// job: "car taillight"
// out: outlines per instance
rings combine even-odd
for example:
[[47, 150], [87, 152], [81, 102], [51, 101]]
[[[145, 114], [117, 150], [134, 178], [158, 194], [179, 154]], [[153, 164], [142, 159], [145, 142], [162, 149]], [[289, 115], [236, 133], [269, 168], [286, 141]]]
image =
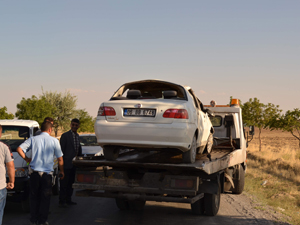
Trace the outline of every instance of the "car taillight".
[[113, 109], [115, 108], [104, 106], [103, 108], [101, 105], [98, 111], [98, 116], [115, 116], [116, 114], [115, 110]]
[[81, 183], [94, 183], [94, 175], [84, 174], [77, 174], [77, 181]]
[[188, 119], [189, 117], [188, 118], [188, 113], [186, 109], [169, 109], [165, 111], [163, 115], [164, 118], [168, 118], [183, 119]]

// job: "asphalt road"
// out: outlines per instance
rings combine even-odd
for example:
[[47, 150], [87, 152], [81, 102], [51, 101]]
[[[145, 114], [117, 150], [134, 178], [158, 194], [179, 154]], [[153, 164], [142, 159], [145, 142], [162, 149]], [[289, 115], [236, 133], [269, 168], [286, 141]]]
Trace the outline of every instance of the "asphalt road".
[[[278, 222], [281, 216], [269, 210], [259, 211], [257, 204], [248, 196], [244, 194], [238, 195], [222, 194], [220, 211], [216, 217], [201, 216], [193, 215], [189, 204], [171, 203], [147, 202], [143, 211], [120, 211], [116, 205], [114, 199], [91, 197], [75, 197], [72, 199], [79, 204], [68, 208], [58, 208], [58, 196], [52, 196], [50, 212], [48, 220], [50, 225], [107, 225], [170, 225], [197, 225], [201, 224], [210, 225], [222, 224], [222, 225], [245, 224], [275, 225], [282, 224], [289, 224]], [[3, 225], [25, 225], [29, 224], [29, 213], [23, 213], [19, 204], [7, 202], [4, 214]]]

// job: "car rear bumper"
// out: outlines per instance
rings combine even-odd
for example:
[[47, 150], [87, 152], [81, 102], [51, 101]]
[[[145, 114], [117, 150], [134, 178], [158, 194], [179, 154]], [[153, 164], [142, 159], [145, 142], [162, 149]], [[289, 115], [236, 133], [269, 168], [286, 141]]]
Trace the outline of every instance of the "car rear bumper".
[[161, 124], [141, 123], [112, 122], [104, 120], [97, 120], [95, 124], [95, 131], [97, 138], [98, 143], [102, 146], [108, 145], [112, 145], [123, 146], [127, 148], [175, 148], [184, 151], [188, 150], [192, 141], [196, 128], [194, 124], [184, 123]]

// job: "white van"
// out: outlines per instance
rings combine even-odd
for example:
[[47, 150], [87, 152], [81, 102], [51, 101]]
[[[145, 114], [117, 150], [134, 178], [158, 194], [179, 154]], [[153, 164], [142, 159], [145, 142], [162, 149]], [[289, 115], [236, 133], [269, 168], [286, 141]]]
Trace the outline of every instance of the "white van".
[[[25, 160], [18, 154], [16, 150], [24, 141], [30, 137], [34, 136], [35, 132], [39, 130], [39, 126], [38, 122], [31, 120], [21, 120], [16, 119], [12, 120], [0, 120], [0, 123], [2, 127], [2, 135], [0, 141], [1, 141], [9, 146], [14, 158], [15, 170], [15, 185], [14, 189], [8, 191], [8, 196], [7, 200], [9, 201], [22, 202], [22, 209], [28, 213], [30, 209], [29, 206], [29, 181], [28, 166]], [[54, 166], [53, 185], [52, 191], [55, 196], [59, 193], [58, 170], [58, 163], [56, 158], [55, 160]], [[26, 153], [27, 157], [31, 158], [31, 151]], [[8, 181], [8, 175], [7, 178]]]

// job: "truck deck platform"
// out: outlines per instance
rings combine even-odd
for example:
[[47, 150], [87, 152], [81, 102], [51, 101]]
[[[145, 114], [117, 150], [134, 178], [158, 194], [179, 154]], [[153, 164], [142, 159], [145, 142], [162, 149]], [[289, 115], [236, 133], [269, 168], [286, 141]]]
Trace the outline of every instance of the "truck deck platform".
[[182, 170], [191, 171], [202, 171], [208, 174], [212, 174], [217, 172], [230, 166], [236, 163], [232, 161], [234, 154], [240, 154], [242, 151], [239, 149], [234, 150], [230, 149], [214, 149], [210, 154], [197, 155], [195, 163], [190, 164], [186, 164], [182, 163], [182, 155], [177, 153], [163, 152], [156, 151], [146, 152], [138, 152], [135, 150], [128, 151], [120, 154], [116, 161], [110, 161], [106, 160], [103, 156], [97, 156], [77, 157], [74, 161], [73, 159], [73, 164], [78, 167], [96, 167], [107, 166], [115, 168], [132, 168], [130, 167], [139, 168], [156, 169], [173, 170], [171, 171], [177, 170], [184, 171]]

